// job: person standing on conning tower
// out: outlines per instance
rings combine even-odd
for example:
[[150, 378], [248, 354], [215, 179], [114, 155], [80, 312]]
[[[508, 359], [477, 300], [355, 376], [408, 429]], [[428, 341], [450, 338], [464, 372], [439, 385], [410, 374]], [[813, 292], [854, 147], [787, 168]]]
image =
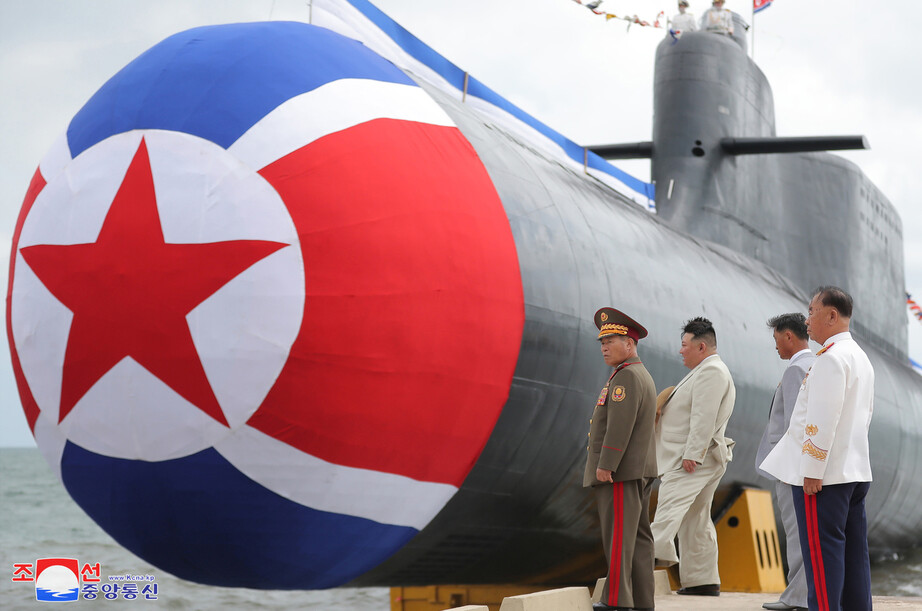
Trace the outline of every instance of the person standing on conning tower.
[[713, 0], [711, 8], [706, 11], [702, 16], [701, 23], [701, 29], [709, 32], [731, 36], [734, 34], [732, 14], [730, 10], [724, 8], [724, 0]]
[[670, 29], [677, 37], [688, 31], [696, 31], [698, 28], [696, 20], [692, 13], [686, 13], [686, 9], [690, 6], [688, 0], [678, 0], [678, 14], [672, 17]]

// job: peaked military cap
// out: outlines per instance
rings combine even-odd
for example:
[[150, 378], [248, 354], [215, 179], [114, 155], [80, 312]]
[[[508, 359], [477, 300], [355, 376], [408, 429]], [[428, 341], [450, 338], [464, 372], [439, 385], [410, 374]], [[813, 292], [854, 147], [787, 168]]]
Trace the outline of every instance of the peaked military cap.
[[637, 341], [647, 336], [648, 332], [644, 327], [628, 316], [616, 309], [609, 307], [603, 307], [597, 311], [594, 317], [595, 324], [600, 331], [598, 338], [600, 340], [605, 337], [614, 335], [628, 336]]

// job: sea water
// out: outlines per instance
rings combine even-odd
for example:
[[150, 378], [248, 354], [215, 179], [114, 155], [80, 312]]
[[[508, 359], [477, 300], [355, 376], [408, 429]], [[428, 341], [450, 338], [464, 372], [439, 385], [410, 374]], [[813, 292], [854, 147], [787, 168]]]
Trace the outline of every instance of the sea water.
[[[67, 587], [42, 588], [48, 592], [37, 592], [35, 581], [13, 581], [17, 577], [28, 576], [22, 565], [34, 566], [38, 558], [77, 558], [81, 567], [90, 569], [89, 576], [94, 577], [92, 569], [99, 563], [97, 598], [89, 601], [83, 597], [65, 607], [93, 605], [144, 608], [153, 605], [179, 610], [239, 609], [348, 609], [352, 611], [389, 611], [389, 588], [341, 588], [318, 591], [268, 591], [199, 585], [179, 579], [146, 563], [123, 548], [101, 529], [76, 505], [35, 448], [0, 448], [0, 607], [5, 611], [17, 609], [35, 609], [38, 596], [47, 595], [60, 600], [73, 590]], [[922, 596], [922, 549], [876, 561], [872, 568], [872, 588], [874, 595]], [[125, 583], [136, 583], [135, 598], [125, 599]]]
[[[27, 609], [86, 607], [92, 605], [102, 608], [116, 607], [144, 609], [153, 606], [177, 610], [244, 609], [287, 609], [385, 611], [390, 609], [389, 588], [341, 588], [317, 591], [272, 591], [204, 586], [179, 579], [150, 565], [120, 546], [79, 508], [53, 474], [36, 448], [0, 448], [0, 608], [4, 611]], [[80, 599], [61, 606], [38, 602], [37, 596], [62, 601], [71, 588], [36, 588], [35, 581], [13, 581], [18, 565], [31, 565], [32, 572], [38, 558], [77, 558], [80, 567], [100, 565], [95, 600]], [[125, 599], [125, 583], [135, 583], [138, 587], [133, 599]], [[141, 591], [146, 584], [150, 586], [146, 595]], [[26, 570], [20, 570], [19, 577], [28, 576]]]

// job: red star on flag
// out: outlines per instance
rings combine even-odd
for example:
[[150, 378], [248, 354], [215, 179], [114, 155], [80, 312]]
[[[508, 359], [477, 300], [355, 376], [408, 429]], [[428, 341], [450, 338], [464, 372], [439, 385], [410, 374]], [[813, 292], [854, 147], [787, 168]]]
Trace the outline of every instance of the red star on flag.
[[94, 243], [66, 245], [35, 245], [21, 248], [21, 255], [47, 289], [73, 313], [64, 359], [59, 419], [60, 423], [87, 392], [104, 375], [126, 357], [130, 357], [196, 407], [227, 427], [228, 423], [207, 378], [185, 316], [237, 275], [288, 244], [255, 240], [238, 240], [208, 243], [173, 244], [164, 241], [146, 142], [142, 139]]

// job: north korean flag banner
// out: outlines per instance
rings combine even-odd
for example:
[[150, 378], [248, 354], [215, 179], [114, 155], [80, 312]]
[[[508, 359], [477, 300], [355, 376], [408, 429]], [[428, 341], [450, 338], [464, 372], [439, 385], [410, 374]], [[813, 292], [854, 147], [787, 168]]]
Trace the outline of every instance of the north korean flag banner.
[[474, 149], [444, 110], [404, 72], [357, 41], [315, 26], [290, 21], [208, 26], [173, 35], [129, 63], [88, 101], [39, 165], [25, 199], [13, 239], [7, 320], [14, 370], [27, 420], [46, 459], [83, 510], [129, 551], [180, 577], [205, 584], [280, 589], [330, 588], [345, 583], [386, 560], [423, 529], [456, 493], [480, 454], [506, 401], [521, 342], [524, 314], [521, 276], [510, 224], [492, 181]]
[[767, 8], [772, 4], [773, 0], [753, 0], [753, 8], [755, 14]]

